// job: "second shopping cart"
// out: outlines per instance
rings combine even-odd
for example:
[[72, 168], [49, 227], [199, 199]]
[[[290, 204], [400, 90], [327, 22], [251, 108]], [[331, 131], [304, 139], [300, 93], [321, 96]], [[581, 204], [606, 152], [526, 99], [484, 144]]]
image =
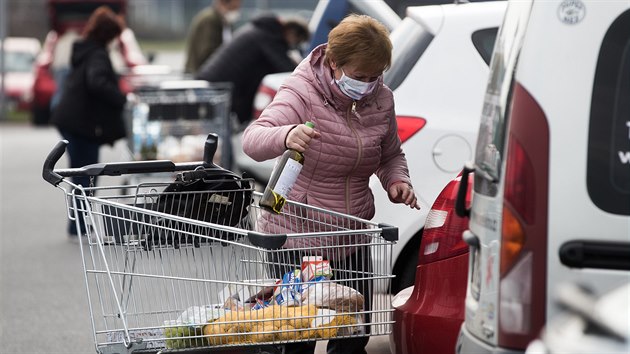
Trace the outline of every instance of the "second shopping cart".
[[135, 160], [150, 160], [163, 159], [178, 162], [200, 161], [203, 154], [203, 143], [208, 133], [217, 133], [220, 143], [214, 162], [230, 170], [232, 163], [232, 150], [231, 141], [232, 129], [231, 106], [232, 84], [227, 82], [215, 83], [199, 80], [173, 80], [162, 82], [154, 86], [147, 86], [134, 92], [125, 112], [128, 134], [128, 146], [131, 157]]

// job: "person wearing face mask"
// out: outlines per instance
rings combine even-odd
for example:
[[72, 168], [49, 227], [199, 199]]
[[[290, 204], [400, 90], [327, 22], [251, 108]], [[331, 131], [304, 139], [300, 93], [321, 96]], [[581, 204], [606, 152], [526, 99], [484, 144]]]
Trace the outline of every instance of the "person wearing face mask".
[[[243, 137], [243, 151], [256, 161], [278, 158], [288, 147], [304, 153], [303, 167], [287, 199], [369, 220], [375, 215], [374, 198], [369, 186], [370, 177], [375, 174], [388, 194], [391, 201], [416, 209], [420, 208], [411, 183], [406, 160], [397, 131], [392, 90], [383, 84], [382, 72], [390, 67], [392, 47], [386, 27], [370, 16], [352, 14], [343, 19], [329, 34], [327, 43], [318, 46], [299, 64], [290, 77], [286, 79], [274, 98], [258, 118], [245, 129]], [[342, 269], [350, 269], [364, 274], [372, 269], [369, 246], [345, 247], [337, 245], [321, 245], [311, 238], [288, 238], [284, 246], [288, 253], [296, 254], [290, 250], [305, 250], [296, 257], [287, 253], [284, 264], [298, 264], [302, 256], [309, 256], [318, 248], [331, 263], [338, 279], [344, 279]], [[327, 353], [364, 353], [369, 336], [328, 340]], [[282, 214], [262, 213], [258, 223], [260, 231], [275, 234], [290, 233], [283, 226]], [[366, 334], [370, 332], [371, 284], [368, 280], [350, 281], [353, 287], [365, 297], [363, 308]], [[314, 353], [314, 343], [287, 344], [287, 353]], [[315, 129], [304, 125], [306, 121], [314, 122]], [[276, 277], [288, 269], [273, 272]], [[323, 246], [331, 248], [327, 252]]]
[[231, 39], [233, 26], [240, 17], [241, 0], [213, 0], [212, 5], [205, 8], [193, 18], [186, 43], [186, 60], [184, 68], [184, 72], [189, 73], [193, 73], [197, 72], [206, 59], [210, 57], [212, 53], [224, 43], [227, 43]]
[[307, 41], [310, 35], [306, 21], [298, 18], [288, 18], [282, 19], [272, 13], [265, 13], [258, 16], [235, 32], [234, 37], [230, 42], [222, 46], [206, 61], [195, 75], [196, 79], [206, 80], [210, 82], [229, 82], [233, 83], [232, 100], [232, 110], [236, 115], [240, 124], [244, 125], [252, 119], [254, 98], [261, 81], [265, 75], [280, 72], [288, 72], [294, 70], [298, 63], [290, 55], [289, 50]]

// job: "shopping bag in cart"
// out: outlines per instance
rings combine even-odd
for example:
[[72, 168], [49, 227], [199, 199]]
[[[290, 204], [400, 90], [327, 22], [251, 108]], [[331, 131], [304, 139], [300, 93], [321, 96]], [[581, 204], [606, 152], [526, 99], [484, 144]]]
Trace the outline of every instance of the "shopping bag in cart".
[[[215, 224], [233, 227], [237, 226], [242, 227], [248, 214], [248, 208], [251, 203], [253, 187], [249, 179], [244, 179], [231, 171], [218, 167], [184, 172], [177, 175], [176, 180], [165, 188], [158, 198], [156, 205], [156, 210], [165, 213], [182, 217], [188, 219], [198, 220]], [[153, 236], [153, 242], [159, 242], [159, 244], [189, 242], [189, 240], [181, 240], [182, 231], [199, 232], [195, 230], [187, 230], [192, 227], [188, 221], [179, 222], [170, 220], [157, 220], [156, 223], [167, 222], [165, 231]], [[229, 240], [237, 239], [238, 235], [231, 232], [222, 232], [218, 235], [215, 233], [211, 236]], [[171, 232], [167, 230], [176, 230], [179, 232]], [[176, 240], [171, 234], [178, 236]], [[198, 238], [193, 243], [199, 243]]]

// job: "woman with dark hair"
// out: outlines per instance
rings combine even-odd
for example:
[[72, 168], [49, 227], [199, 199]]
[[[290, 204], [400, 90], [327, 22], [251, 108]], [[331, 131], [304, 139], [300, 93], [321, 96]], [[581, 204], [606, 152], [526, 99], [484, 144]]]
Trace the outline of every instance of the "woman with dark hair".
[[[122, 113], [127, 98], [119, 88], [118, 79], [111, 62], [107, 48], [110, 43], [120, 35], [125, 27], [123, 19], [106, 6], [101, 6], [92, 13], [82, 34], [82, 38], [73, 44], [71, 60], [71, 71], [65, 82], [61, 98], [51, 118], [51, 123], [56, 126], [63, 138], [69, 142], [67, 149], [70, 161], [70, 167], [74, 168], [98, 162], [100, 145], [105, 144], [113, 145], [116, 140], [125, 137], [126, 133]], [[71, 220], [68, 229], [71, 240], [78, 240], [77, 234], [83, 234], [85, 230], [78, 232], [75, 222]], [[74, 183], [87, 187], [89, 183], [88, 177], [74, 177]]]

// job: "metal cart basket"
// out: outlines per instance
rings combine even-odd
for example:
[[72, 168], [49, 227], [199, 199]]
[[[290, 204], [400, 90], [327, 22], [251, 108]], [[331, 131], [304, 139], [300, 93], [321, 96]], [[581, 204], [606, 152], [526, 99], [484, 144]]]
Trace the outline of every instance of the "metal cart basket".
[[182, 80], [161, 81], [159, 85], [142, 87], [134, 92], [133, 99], [128, 102], [124, 114], [127, 123], [129, 152], [134, 160], [145, 160], [166, 159], [177, 162], [199, 161], [202, 157], [203, 142], [207, 133], [214, 132], [221, 138], [216, 162], [225, 168], [231, 168], [232, 149], [231, 144], [232, 127], [230, 115], [232, 84], [227, 82], [211, 83], [201, 80]]
[[[189, 163], [174, 163], [170, 161], [144, 161], [98, 164], [76, 169], [53, 169], [64, 152], [67, 141], [59, 142], [45, 161], [43, 179], [64, 191], [69, 217], [84, 225], [85, 234], [80, 245], [95, 345], [97, 353], [182, 352], [207, 352], [233, 350], [237, 352], [279, 352], [286, 344], [309, 341], [339, 339], [389, 334], [391, 330], [391, 309], [388, 294], [373, 294], [372, 288], [386, 289], [392, 275], [392, 248], [397, 239], [397, 228], [290, 201], [279, 215], [259, 208], [258, 201], [261, 195], [253, 190], [253, 181], [211, 164], [217, 137], [211, 134], [206, 143], [204, 161]], [[72, 184], [66, 177], [128, 174], [158, 172], [177, 172], [177, 179], [135, 185], [90, 187]], [[386, 261], [376, 264], [371, 260], [373, 253]]]

